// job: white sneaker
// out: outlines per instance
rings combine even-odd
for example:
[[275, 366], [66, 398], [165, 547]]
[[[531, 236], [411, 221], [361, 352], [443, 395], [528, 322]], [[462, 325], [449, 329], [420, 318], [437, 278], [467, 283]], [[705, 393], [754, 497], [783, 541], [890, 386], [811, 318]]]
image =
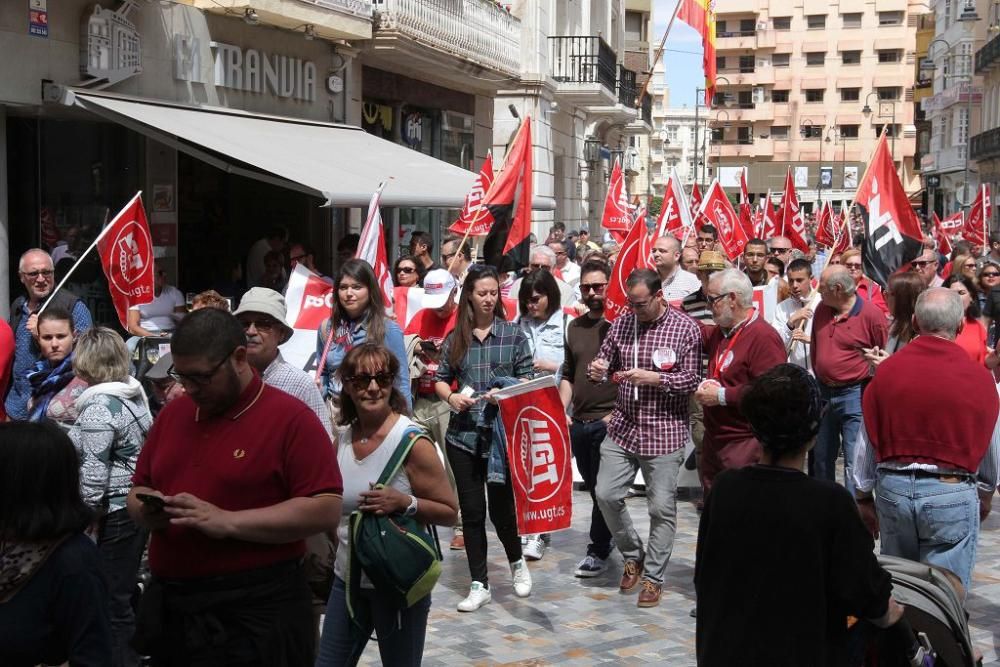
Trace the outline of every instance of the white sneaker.
[[546, 545], [541, 535], [528, 535], [526, 541], [522, 546], [522, 550], [524, 558], [531, 561], [535, 561], [540, 560], [543, 556], [545, 551]]
[[510, 564], [513, 580], [513, 586], [515, 595], [522, 598], [530, 596], [532, 588], [532, 579], [524, 558]]
[[[474, 580], [471, 585], [469, 595], [457, 605], [457, 610], [461, 612], [470, 612], [475, 611], [491, 601], [492, 598], [490, 590], [480, 582]], [[529, 591], [530, 589], [530, 580], [529, 582]]]

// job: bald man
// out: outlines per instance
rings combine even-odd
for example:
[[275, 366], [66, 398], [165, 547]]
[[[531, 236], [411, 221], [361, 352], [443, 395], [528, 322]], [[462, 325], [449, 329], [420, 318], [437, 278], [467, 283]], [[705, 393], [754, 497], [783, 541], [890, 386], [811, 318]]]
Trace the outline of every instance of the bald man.
[[679, 241], [673, 235], [665, 235], [655, 240], [651, 251], [654, 267], [660, 278], [662, 286], [663, 298], [666, 302], [678, 306], [683, 300], [701, 289], [701, 282], [697, 276], [681, 268], [680, 263], [681, 249]]

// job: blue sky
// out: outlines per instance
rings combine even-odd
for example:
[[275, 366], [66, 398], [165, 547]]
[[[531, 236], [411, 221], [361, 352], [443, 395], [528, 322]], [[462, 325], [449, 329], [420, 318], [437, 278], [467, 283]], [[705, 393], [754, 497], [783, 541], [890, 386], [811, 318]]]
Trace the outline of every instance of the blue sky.
[[[686, 105], [690, 107], [694, 105], [695, 89], [704, 85], [702, 65], [702, 52], [700, 35], [686, 24], [677, 19], [672, 27], [666, 43], [663, 56], [665, 61], [666, 81], [670, 91], [670, 105], [676, 107]], [[676, 6], [678, 0], [653, 0], [653, 30], [650, 36], [651, 49], [655, 52]]]

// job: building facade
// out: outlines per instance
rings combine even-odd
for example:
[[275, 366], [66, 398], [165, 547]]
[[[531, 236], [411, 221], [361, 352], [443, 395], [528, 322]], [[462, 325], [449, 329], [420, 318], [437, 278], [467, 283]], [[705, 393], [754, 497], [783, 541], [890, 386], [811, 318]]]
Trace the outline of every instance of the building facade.
[[992, 195], [992, 207], [989, 213], [990, 230], [998, 230], [997, 211], [997, 198], [1000, 194], [1000, 17], [994, 12], [989, 15], [989, 41], [977, 50], [974, 57], [975, 73], [983, 78], [983, 93], [980, 120], [981, 132], [972, 136], [971, 145], [971, 157], [975, 162], [978, 172], [978, 181], [990, 185]]
[[656, 196], [662, 197], [671, 171], [675, 170], [687, 193], [694, 184], [704, 185], [707, 174], [706, 161], [708, 108], [700, 104], [702, 98], [697, 99], [698, 109], [685, 106], [673, 108], [670, 104], [670, 90], [663, 80], [664, 68], [662, 60], [654, 66], [654, 104], [652, 112], [653, 124], [651, 159], [653, 179], [652, 189]]
[[749, 166], [749, 190], [755, 194], [783, 190], [787, 168], [792, 170], [800, 201], [808, 210], [818, 201], [851, 199], [883, 126], [889, 135], [892, 153], [907, 193], [916, 194], [920, 188], [913, 161], [915, 140], [912, 100], [914, 81], [915, 16], [925, 11], [918, 0], [845, 0], [835, 3], [813, 0], [792, 3], [775, 0], [717, 0], [717, 91], [709, 121], [712, 133], [708, 160], [727, 190], [736, 191], [740, 167]]

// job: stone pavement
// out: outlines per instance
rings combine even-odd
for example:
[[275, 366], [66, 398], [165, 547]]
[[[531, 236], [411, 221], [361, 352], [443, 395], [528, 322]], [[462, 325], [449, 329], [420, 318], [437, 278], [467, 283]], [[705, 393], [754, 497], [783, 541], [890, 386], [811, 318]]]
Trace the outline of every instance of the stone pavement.
[[[450, 665], [529, 665], [659, 664], [684, 667], [695, 664], [695, 620], [688, 615], [694, 604], [693, 573], [698, 517], [692, 502], [678, 502], [678, 532], [660, 607], [649, 609], [636, 608], [636, 593], [621, 596], [616, 588], [621, 571], [621, 558], [615, 551], [610, 569], [600, 578], [578, 579], [572, 575], [577, 563], [585, 554], [590, 512], [589, 494], [575, 490], [573, 528], [553, 535], [551, 545], [542, 561], [530, 564], [534, 582], [533, 595], [525, 600], [514, 597], [501, 546], [490, 532], [490, 575], [494, 601], [473, 614], [458, 613], [454, 607], [468, 593], [469, 575], [464, 552], [445, 551], [444, 573], [434, 593], [423, 664], [427, 667]], [[1000, 666], [1000, 499], [994, 497], [993, 513], [982, 526], [973, 588], [967, 602], [975, 645], [984, 654], [984, 665]], [[649, 532], [644, 497], [627, 501], [642, 538]], [[377, 645], [371, 641], [361, 664], [379, 665]], [[442, 531], [443, 547], [447, 549], [448, 531]]]

